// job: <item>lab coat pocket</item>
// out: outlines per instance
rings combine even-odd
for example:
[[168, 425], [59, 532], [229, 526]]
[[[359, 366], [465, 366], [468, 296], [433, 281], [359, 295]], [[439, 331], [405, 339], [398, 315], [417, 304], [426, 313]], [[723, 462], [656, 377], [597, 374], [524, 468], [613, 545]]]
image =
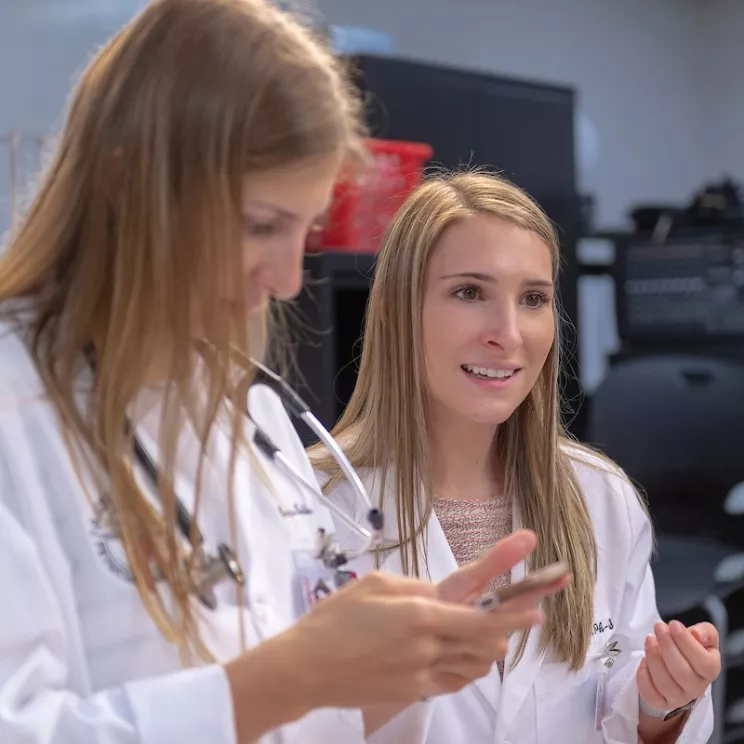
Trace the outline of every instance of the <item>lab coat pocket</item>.
[[583, 744], [599, 744], [602, 740], [602, 733], [596, 729], [595, 722], [598, 686], [600, 679], [600, 664], [588, 656], [584, 666], [576, 672], [572, 672], [564, 662], [544, 662], [535, 682], [536, 710], [538, 740], [539, 744], [575, 744], [579, 741]]

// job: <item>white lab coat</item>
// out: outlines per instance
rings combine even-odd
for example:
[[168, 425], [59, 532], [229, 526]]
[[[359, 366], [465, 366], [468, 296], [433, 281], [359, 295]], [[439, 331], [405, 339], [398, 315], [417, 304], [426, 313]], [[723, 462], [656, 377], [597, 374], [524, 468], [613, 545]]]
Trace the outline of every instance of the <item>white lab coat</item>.
[[[52, 406], [44, 397], [40, 381], [22, 342], [4, 325], [0, 327], [0, 590], [0, 742], [11, 744], [235, 744], [232, 703], [226, 677], [217, 663], [183, 670], [176, 649], [164, 640], [145, 610], [129, 576], [120, 546], [97, 521], [69, 458]], [[239, 458], [236, 476], [238, 551], [246, 579], [244, 621], [248, 647], [285, 630], [297, 619], [291, 548], [321, 526], [332, 526], [327, 513], [315, 503], [313, 516], [281, 517], [275, 498], [262, 484], [247, 459]], [[359, 711], [319, 710], [260, 739], [261, 744], [350, 743], [364, 741]], [[230, 541], [226, 502], [227, 436], [217, 431], [201, 497], [200, 524], [208, 546]], [[288, 458], [308, 476], [313, 475], [299, 440], [277, 397], [265, 388], [253, 388], [250, 395], [251, 413]], [[204, 611], [204, 638], [219, 662], [240, 653], [238, 612], [233, 585], [218, 588], [219, 606], [215, 612]], [[175, 489], [191, 511], [197, 446], [191, 432], [185, 430], [179, 472]], [[138, 419], [137, 430], [153, 458], [157, 460], [155, 404]], [[298, 492], [270, 464], [263, 462], [277, 492], [291, 502]], [[81, 377], [81, 401], [90, 382]]]
[[[576, 673], [537, 650], [539, 633], [530, 633], [525, 655], [514, 669], [508, 669], [516, 647], [516, 636], [511, 641], [503, 683], [495, 665], [489, 675], [455, 694], [438, 697], [427, 704], [417, 704], [394, 720], [387, 731], [398, 729], [398, 741], [408, 744], [455, 744], [633, 744], [637, 743], [638, 695], [635, 673], [644, 652], [644, 640], [658, 619], [650, 560], [653, 531], [633, 489], [621, 475], [607, 472], [595, 458], [574, 452], [574, 464], [594, 525], [598, 549], [598, 572], [594, 603], [594, 633], [587, 658], [601, 650], [610, 640], [617, 641], [622, 652], [606, 677], [605, 715], [598, 731], [595, 720], [600, 662], [590, 660]], [[418, 545], [426, 550], [430, 580], [438, 583], [458, 567], [438, 520], [432, 514], [425, 534]], [[682, 744], [706, 744], [714, 726], [710, 691], [693, 710], [678, 741]], [[361, 523], [364, 513], [346, 482], [341, 482], [329, 496], [354, 512]], [[396, 539], [394, 496], [390, 489], [380, 503], [387, 517], [386, 536]], [[361, 473], [374, 504], [381, 497], [373, 470]], [[399, 552], [390, 552], [380, 568], [393, 573], [401, 573]], [[360, 574], [373, 568], [373, 560], [365, 556], [355, 567]], [[524, 563], [513, 567], [512, 582], [524, 576]], [[354, 539], [353, 533], [343, 537], [348, 542]], [[515, 504], [515, 523], [520, 519]]]

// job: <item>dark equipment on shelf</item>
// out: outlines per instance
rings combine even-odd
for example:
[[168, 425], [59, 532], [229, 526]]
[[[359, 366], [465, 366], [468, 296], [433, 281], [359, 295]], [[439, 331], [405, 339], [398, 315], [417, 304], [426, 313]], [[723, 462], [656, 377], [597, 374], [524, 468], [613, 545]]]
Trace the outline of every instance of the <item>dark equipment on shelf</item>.
[[710, 233], [668, 239], [664, 243], [633, 236], [620, 243], [616, 261], [618, 331], [621, 339], [628, 344], [651, 343], [679, 344], [684, 347], [744, 344], [744, 232], [738, 234]]

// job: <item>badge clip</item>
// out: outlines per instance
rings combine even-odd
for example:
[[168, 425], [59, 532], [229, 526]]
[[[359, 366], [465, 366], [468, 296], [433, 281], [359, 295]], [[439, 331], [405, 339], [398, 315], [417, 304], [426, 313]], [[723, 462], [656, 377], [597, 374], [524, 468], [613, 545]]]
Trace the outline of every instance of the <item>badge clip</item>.
[[597, 683], [595, 715], [595, 727], [597, 731], [601, 731], [602, 720], [606, 717], [606, 686], [607, 674], [614, 664], [617, 658], [622, 652], [617, 641], [609, 641], [600, 652], [591, 657], [591, 661], [600, 661], [602, 666]]

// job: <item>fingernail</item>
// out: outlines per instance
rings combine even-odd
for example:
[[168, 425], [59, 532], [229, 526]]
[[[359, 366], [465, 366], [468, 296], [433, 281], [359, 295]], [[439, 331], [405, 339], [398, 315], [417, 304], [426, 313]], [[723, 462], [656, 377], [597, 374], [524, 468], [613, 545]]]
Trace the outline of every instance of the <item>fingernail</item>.
[[683, 635], [686, 631], [686, 627], [680, 622], [674, 619], [669, 625], [671, 632], [675, 635]]
[[654, 628], [657, 638], [667, 633], [669, 629], [664, 622], [659, 622], [655, 624]]

